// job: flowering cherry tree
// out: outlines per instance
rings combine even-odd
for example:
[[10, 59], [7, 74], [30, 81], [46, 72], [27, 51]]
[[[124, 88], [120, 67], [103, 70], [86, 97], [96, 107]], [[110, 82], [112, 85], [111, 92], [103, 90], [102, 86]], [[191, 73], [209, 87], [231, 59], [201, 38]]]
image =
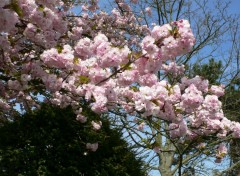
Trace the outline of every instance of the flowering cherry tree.
[[[176, 57], [190, 52], [196, 42], [188, 21], [183, 19], [152, 28], [139, 24], [131, 9], [131, 5], [119, 0], [115, 3], [121, 8], [115, 8], [110, 12], [99, 11], [97, 0], [79, 2], [81, 12], [77, 16], [70, 11], [76, 5], [72, 1], [50, 0], [2, 0], [0, 4], [0, 87], [1, 91], [0, 98], [1, 118], [10, 118], [12, 114], [16, 112], [16, 105], [20, 105], [23, 111], [29, 111], [34, 108], [38, 107], [39, 102], [43, 101], [62, 107], [72, 106], [80, 123], [86, 123], [87, 117], [82, 114], [86, 105], [94, 112], [100, 114], [109, 113], [119, 119], [135, 143], [140, 147], [154, 152], [160, 159], [159, 165], [156, 169], [163, 175], [182, 174], [182, 168], [184, 164], [191, 162], [193, 158], [201, 154], [207, 154], [209, 147], [215, 147], [216, 162], [220, 162], [227, 153], [227, 149], [223, 142], [231, 138], [240, 138], [240, 124], [229, 120], [224, 116], [219, 99], [224, 93], [224, 86], [209, 85], [208, 81], [198, 76], [191, 78], [184, 77], [184, 65], [178, 65], [175, 61]], [[102, 122], [91, 121], [93, 130], [101, 130]], [[87, 143], [86, 147], [93, 151], [97, 151], [98, 143]], [[214, 141], [209, 144], [204, 143], [207, 137]], [[151, 15], [151, 9], [147, 8], [145, 12]]]

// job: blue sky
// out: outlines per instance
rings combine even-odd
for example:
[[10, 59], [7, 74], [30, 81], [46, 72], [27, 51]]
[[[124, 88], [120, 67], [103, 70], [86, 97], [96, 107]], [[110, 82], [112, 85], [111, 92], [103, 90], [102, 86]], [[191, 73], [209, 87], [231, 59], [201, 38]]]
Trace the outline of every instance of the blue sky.
[[240, 0], [232, 0], [232, 4], [230, 6], [230, 11], [233, 13], [238, 13], [236, 14], [240, 15]]

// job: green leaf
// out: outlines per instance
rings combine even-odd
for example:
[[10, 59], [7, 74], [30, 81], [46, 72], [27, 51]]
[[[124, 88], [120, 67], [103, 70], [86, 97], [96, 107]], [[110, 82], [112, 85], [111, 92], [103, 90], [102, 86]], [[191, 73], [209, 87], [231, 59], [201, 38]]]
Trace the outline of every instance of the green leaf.
[[44, 6], [42, 5], [41, 4], [38, 8], [39, 11], [43, 12], [44, 10]]
[[79, 83], [82, 84], [87, 84], [90, 80], [90, 78], [86, 76], [79, 76]]
[[59, 54], [60, 53], [61, 53], [63, 49], [63, 47], [59, 45], [56, 47], [56, 48]]
[[79, 58], [75, 57], [74, 56], [73, 62], [74, 64], [78, 64], [79, 62]]
[[23, 13], [21, 9], [18, 4], [18, 0], [12, 0], [11, 3], [11, 9], [15, 11], [18, 15], [20, 17], [24, 16], [23, 15]]
[[133, 92], [138, 92], [139, 90], [140, 89], [136, 86], [131, 86], [130, 89], [131, 90], [135, 91]]

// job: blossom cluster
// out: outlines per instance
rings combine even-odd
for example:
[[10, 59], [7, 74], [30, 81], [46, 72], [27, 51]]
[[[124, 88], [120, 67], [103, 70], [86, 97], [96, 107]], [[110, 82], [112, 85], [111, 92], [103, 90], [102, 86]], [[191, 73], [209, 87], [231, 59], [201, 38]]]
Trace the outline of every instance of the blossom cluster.
[[[61, 107], [72, 106], [76, 113], [77, 119], [82, 123], [88, 123], [87, 118], [82, 113], [83, 103], [91, 108], [95, 113], [118, 112], [139, 116], [144, 120], [151, 118], [156, 121], [160, 119], [169, 122], [169, 133], [172, 138], [180, 138], [184, 140], [190, 140], [202, 135], [214, 134], [221, 138], [231, 133], [233, 137], [240, 138], [240, 124], [227, 119], [224, 115], [219, 97], [225, 94], [223, 86], [209, 85], [208, 81], [198, 76], [191, 78], [183, 77], [184, 65], [178, 66], [174, 59], [178, 56], [183, 55], [190, 51], [194, 45], [195, 39], [188, 20], [181, 20], [160, 26], [156, 26], [152, 29], [145, 26], [136, 25], [136, 20], [129, 5], [119, 2], [121, 7], [127, 12], [122, 14], [118, 9], [113, 9], [110, 15], [104, 12], [95, 12], [98, 8], [96, 2], [81, 6], [84, 12], [80, 18], [68, 19], [67, 5], [59, 0], [51, 1], [37, 0], [19, 0], [17, 4], [13, 1], [0, 1], [0, 20], [4, 25], [0, 26], [0, 45], [1, 52], [0, 66], [1, 70], [0, 91], [0, 107], [2, 111], [8, 111], [19, 103], [26, 110], [30, 107], [36, 106], [39, 101], [37, 95], [42, 94], [45, 100]], [[181, 81], [172, 83], [167, 79], [160, 79], [159, 73], [167, 74], [171, 73], [175, 77], [182, 77]], [[102, 125], [101, 121], [97, 122], [91, 121], [92, 130], [100, 130]], [[98, 147], [98, 143], [87, 143], [86, 148], [94, 152]], [[142, 121], [137, 129], [144, 131], [146, 123]], [[142, 39], [136, 35], [145, 35]], [[133, 28], [134, 35], [128, 28]], [[91, 17], [88, 11], [94, 14]], [[138, 1], [130, 1], [136, 3]]]

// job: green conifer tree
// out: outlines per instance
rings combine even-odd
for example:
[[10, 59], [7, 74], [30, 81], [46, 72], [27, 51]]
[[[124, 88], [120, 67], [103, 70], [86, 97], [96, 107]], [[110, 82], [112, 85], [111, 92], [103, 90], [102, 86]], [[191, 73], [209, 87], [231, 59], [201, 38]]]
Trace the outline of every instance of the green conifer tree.
[[[141, 159], [137, 159], [135, 154], [128, 145], [121, 137], [122, 134], [118, 130], [111, 129], [108, 121], [101, 119], [103, 123], [102, 129], [97, 131], [90, 130], [92, 120], [98, 121], [100, 117], [89, 110], [85, 109], [83, 113], [88, 117], [87, 123], [81, 123], [76, 120], [76, 116], [70, 108], [61, 109], [44, 105], [40, 110], [35, 110], [31, 113], [24, 114], [15, 121], [5, 123], [0, 129], [0, 175], [5, 176], [31, 176], [35, 175], [42, 176], [54, 176], [58, 175], [67, 176], [114, 176], [142, 176], [146, 173], [143, 169], [143, 163]], [[86, 142], [98, 142], [99, 146], [97, 151], [93, 152], [86, 149]]]

